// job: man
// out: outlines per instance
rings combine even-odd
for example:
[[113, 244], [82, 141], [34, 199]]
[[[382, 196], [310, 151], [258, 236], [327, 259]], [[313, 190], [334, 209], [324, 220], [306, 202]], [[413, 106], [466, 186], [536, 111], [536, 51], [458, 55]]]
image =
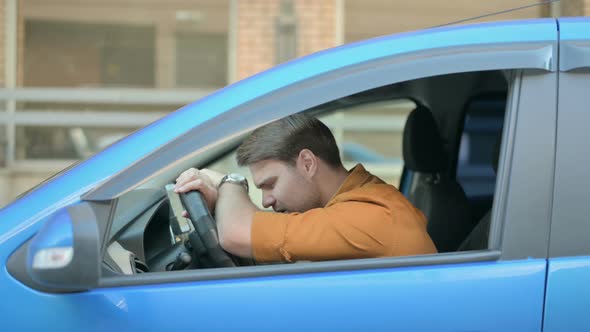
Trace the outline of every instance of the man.
[[436, 249], [426, 230], [426, 218], [397, 189], [369, 173], [359, 164], [349, 171], [343, 167], [335, 140], [329, 129], [316, 118], [300, 114], [296, 114], [257, 128], [242, 144], [236, 153], [239, 166], [249, 166], [255, 185], [262, 190], [264, 207], [271, 207], [276, 212], [260, 211], [251, 201], [247, 193], [248, 185], [244, 178], [237, 175], [228, 176], [211, 170], [188, 169], [177, 178], [176, 192], [201, 191], [210, 209], [215, 212], [220, 243], [225, 250], [237, 256], [253, 257], [259, 262], [308, 260], [312, 261], [424, 254], [436, 253]]

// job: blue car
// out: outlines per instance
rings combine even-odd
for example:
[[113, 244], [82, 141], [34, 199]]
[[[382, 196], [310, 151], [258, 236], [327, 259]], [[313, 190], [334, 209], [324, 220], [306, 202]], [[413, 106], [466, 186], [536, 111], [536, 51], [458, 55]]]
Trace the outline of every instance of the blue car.
[[[41, 184], [0, 211], [0, 331], [49, 330], [65, 331], [258, 330], [307, 331], [311, 330], [388, 331], [440, 330], [448, 331], [590, 331], [590, 287], [585, 285], [590, 277], [590, 206], [587, 202], [590, 177], [585, 165], [590, 165], [588, 94], [590, 87], [590, 18], [562, 18], [501, 22], [437, 28], [386, 36], [339, 47], [294, 60], [232, 85], [180, 109], [121, 140]], [[233, 152], [245, 135], [260, 125], [300, 111], [323, 115], [371, 104], [391, 102], [410, 99], [416, 104], [403, 130], [404, 168], [400, 189], [429, 219], [428, 230], [438, 248], [439, 254], [402, 257], [260, 265], [253, 261], [227, 256], [216, 241], [214, 221], [195, 198], [175, 195], [166, 189], [185, 168], [204, 167]], [[486, 176], [493, 177], [493, 196], [474, 201], [461, 186], [462, 161], [478, 156], [490, 169]], [[489, 126], [484, 113], [477, 122], [486, 128], [486, 151], [477, 148], [476, 126], [466, 123], [482, 103], [493, 100]], [[433, 163], [432, 153], [443, 153], [445, 163]], [[178, 215], [183, 208], [189, 210], [190, 220]], [[465, 134], [472, 136], [466, 149]]]

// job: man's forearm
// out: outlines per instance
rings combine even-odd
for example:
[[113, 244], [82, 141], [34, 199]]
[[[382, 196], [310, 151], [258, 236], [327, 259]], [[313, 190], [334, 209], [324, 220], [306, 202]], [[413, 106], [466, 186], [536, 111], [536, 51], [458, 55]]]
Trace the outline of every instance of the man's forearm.
[[216, 219], [220, 242], [225, 249], [233, 254], [243, 257], [253, 257], [251, 242], [251, 227], [254, 214], [258, 209], [251, 201], [245, 189], [241, 186], [227, 183], [221, 186], [218, 191], [219, 195], [216, 205]]

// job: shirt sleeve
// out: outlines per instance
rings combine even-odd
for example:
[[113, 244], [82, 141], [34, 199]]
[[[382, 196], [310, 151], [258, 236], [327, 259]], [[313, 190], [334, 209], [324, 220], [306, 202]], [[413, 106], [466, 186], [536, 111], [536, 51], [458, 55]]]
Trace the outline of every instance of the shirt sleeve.
[[389, 210], [380, 205], [368, 202], [347, 201], [338, 203], [325, 208], [312, 209], [303, 213], [296, 213], [286, 214], [260, 211], [255, 214], [252, 225], [252, 246], [255, 259], [260, 262], [281, 261], [289, 262], [303, 260], [328, 260], [362, 258], [387, 256], [391, 248], [395, 246], [395, 240], [392, 227], [392, 218]]

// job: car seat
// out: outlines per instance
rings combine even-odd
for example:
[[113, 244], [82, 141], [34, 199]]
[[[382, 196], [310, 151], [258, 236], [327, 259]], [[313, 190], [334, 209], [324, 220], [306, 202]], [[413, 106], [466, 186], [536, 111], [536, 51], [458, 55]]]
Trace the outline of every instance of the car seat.
[[456, 250], [472, 229], [472, 223], [468, 200], [461, 186], [453, 179], [448, 176], [447, 167], [447, 159], [439, 129], [430, 110], [420, 105], [409, 114], [404, 130], [403, 143], [403, 152], [405, 168], [413, 173], [411, 188], [406, 194], [407, 198], [426, 215], [428, 221], [427, 230], [439, 252], [448, 252]]

